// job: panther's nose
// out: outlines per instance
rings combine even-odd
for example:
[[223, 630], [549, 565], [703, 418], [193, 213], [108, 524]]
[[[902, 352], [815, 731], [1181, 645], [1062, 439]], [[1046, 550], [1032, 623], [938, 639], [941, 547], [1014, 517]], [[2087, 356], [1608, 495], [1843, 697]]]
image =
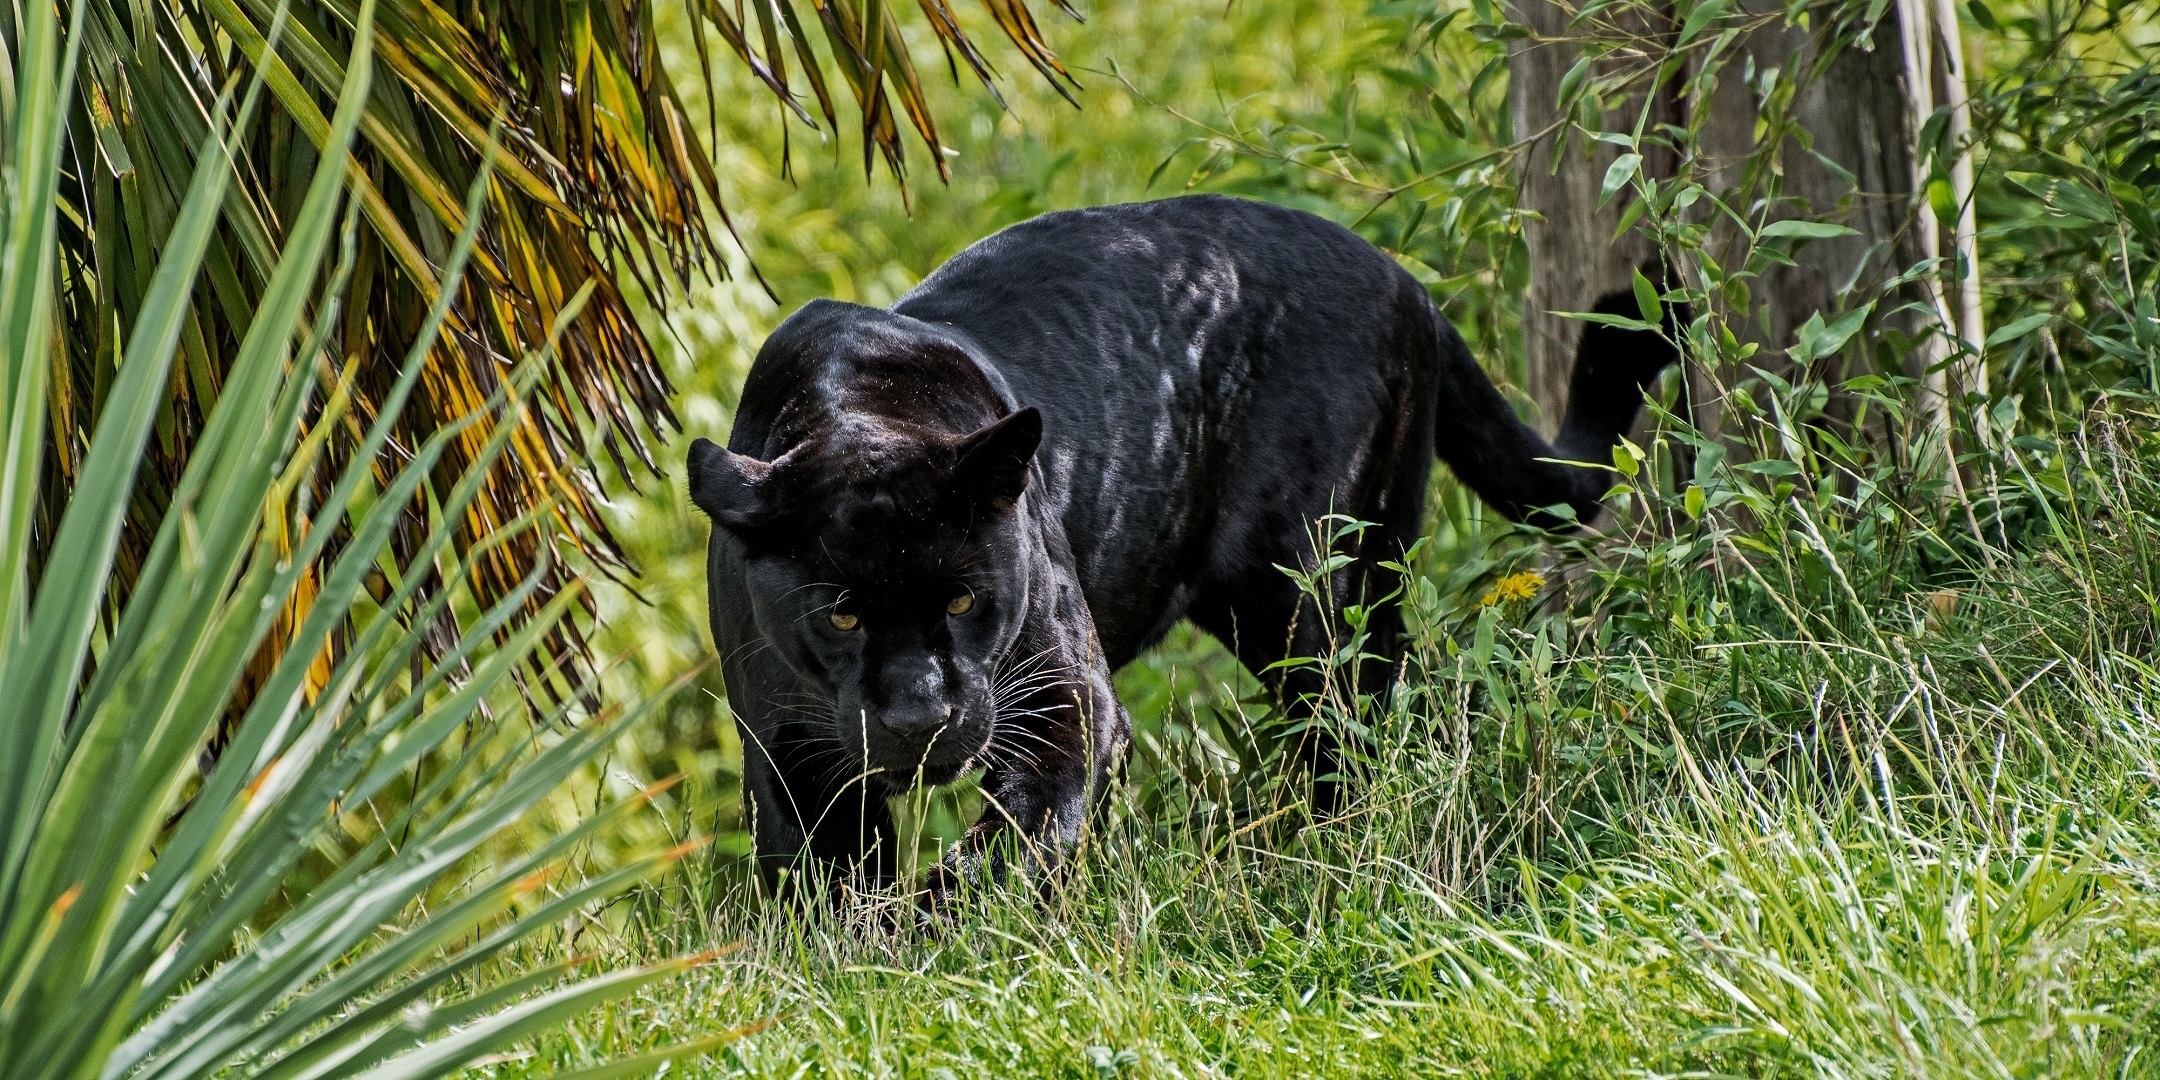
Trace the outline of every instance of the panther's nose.
[[881, 726], [895, 735], [910, 738], [919, 738], [947, 726], [952, 720], [953, 710], [950, 704], [937, 706], [908, 709], [887, 709], [877, 712], [877, 718]]

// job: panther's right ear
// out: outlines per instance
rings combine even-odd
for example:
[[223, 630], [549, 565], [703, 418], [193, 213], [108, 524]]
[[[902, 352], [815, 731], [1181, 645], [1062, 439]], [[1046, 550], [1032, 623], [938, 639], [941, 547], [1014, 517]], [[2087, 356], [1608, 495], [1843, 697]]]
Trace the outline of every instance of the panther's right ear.
[[773, 464], [733, 453], [704, 438], [697, 438], [691, 445], [687, 461], [689, 493], [693, 503], [716, 523], [738, 533], [753, 530], [769, 522], [774, 514], [766, 484], [773, 470]]
[[1032, 406], [1018, 410], [962, 439], [956, 447], [955, 477], [961, 489], [1001, 509], [1008, 508], [1020, 498], [1027, 482], [1029, 466], [1040, 444], [1044, 426], [1039, 411]]

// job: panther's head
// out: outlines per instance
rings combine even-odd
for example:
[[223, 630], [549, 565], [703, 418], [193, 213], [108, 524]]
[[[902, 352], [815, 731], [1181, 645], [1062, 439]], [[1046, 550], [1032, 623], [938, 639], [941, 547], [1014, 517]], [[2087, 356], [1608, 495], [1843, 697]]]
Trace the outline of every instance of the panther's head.
[[693, 502], [742, 545], [744, 577], [756, 630], [817, 697], [780, 703], [801, 719], [825, 725], [854, 762], [891, 792], [948, 782], [976, 765], [993, 738], [999, 673], [1013, 652], [1028, 607], [1031, 560], [1041, 558], [1041, 542], [1018, 511], [1043, 427], [1038, 411], [1027, 407], [963, 435], [872, 415], [849, 415], [766, 462], [699, 439], [689, 449], [689, 485]]

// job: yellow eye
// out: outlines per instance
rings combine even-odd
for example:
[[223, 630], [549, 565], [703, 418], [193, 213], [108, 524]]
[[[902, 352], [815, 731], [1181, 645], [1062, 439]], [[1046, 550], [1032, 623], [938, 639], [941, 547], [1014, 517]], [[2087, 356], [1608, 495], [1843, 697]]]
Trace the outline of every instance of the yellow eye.
[[834, 612], [829, 615], [830, 624], [835, 628], [842, 631], [852, 631], [859, 625], [859, 619], [857, 615]]
[[948, 602], [945, 610], [951, 615], [962, 615], [971, 610], [975, 599], [970, 591], [963, 591]]

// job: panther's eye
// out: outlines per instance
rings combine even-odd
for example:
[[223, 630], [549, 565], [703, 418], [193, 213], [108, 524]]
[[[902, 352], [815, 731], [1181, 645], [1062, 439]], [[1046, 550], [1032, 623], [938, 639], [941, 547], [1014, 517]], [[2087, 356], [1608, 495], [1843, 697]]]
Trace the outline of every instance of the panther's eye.
[[964, 589], [949, 601], [946, 607], [948, 614], [957, 616], [965, 614], [971, 610], [974, 603], [974, 598], [971, 591]]
[[828, 617], [832, 627], [842, 631], [853, 631], [859, 624], [859, 617], [851, 614], [834, 611]]

